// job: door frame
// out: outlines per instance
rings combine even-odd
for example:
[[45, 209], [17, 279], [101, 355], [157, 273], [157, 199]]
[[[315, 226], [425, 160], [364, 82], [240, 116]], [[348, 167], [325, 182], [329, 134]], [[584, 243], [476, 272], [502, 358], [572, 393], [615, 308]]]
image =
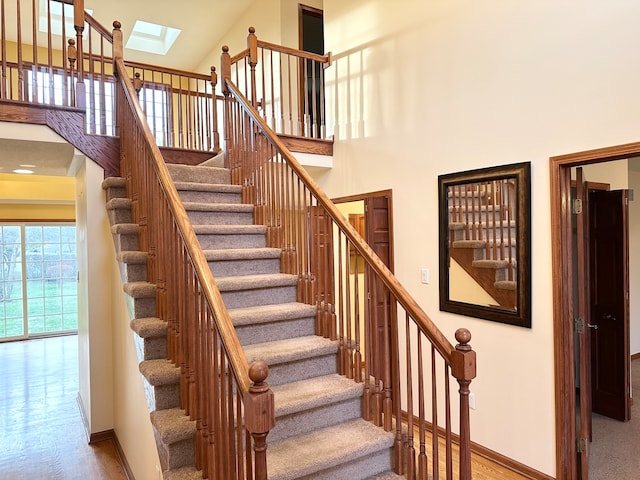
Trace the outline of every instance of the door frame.
[[552, 245], [560, 246], [552, 249], [552, 277], [554, 341], [555, 408], [556, 416], [556, 480], [577, 480], [576, 409], [574, 367], [574, 315], [573, 292], [571, 204], [571, 168], [595, 163], [632, 158], [640, 156], [640, 142], [626, 144], [551, 157], [550, 162], [551, 236]]

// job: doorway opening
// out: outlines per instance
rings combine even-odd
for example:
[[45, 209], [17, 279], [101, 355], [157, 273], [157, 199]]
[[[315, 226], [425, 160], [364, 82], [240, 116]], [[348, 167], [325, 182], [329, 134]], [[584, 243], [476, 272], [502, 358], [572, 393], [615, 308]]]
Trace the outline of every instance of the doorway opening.
[[[306, 60], [301, 60], [300, 71], [300, 87], [303, 91], [299, 98], [305, 100], [300, 106], [300, 117], [305, 119], [305, 124], [310, 131], [305, 132], [313, 138], [322, 138], [325, 117], [323, 88], [324, 82], [324, 70], [318, 66], [316, 62], [311, 62]], [[323, 10], [305, 5], [299, 4], [298, 8], [299, 20], [299, 48], [304, 51], [324, 56], [324, 43]]]
[[[584, 284], [579, 284], [580, 271], [593, 255], [586, 253], [583, 257], [575, 253], [576, 243], [576, 223], [574, 211], [582, 209], [582, 204], [576, 191], [580, 184], [575, 178], [578, 168], [608, 162], [606, 166], [610, 169], [612, 161], [627, 160], [640, 156], [640, 142], [555, 157], [551, 157], [551, 188], [552, 244], [557, 246], [552, 253], [553, 277], [553, 302], [556, 400], [556, 478], [564, 480], [588, 479], [589, 435], [592, 405], [584, 403], [592, 376], [587, 374], [583, 354], [591, 355], [591, 329], [595, 332], [596, 322], [589, 322], [588, 311], [590, 307], [586, 302], [587, 314], [581, 308], [579, 295], [586, 288]], [[626, 350], [624, 364], [630, 364], [628, 336], [621, 346]], [[596, 191], [607, 187], [600, 184], [593, 188], [587, 186], [586, 191]], [[586, 178], [598, 183], [600, 178]], [[582, 198], [596, 199], [590, 195]], [[624, 393], [628, 402], [628, 391]], [[574, 178], [572, 186], [572, 171]]]

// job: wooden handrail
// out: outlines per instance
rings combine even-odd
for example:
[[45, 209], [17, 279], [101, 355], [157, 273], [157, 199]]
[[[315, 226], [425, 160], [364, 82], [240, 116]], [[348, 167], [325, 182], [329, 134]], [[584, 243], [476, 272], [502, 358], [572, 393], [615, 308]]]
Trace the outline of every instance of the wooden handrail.
[[302, 59], [307, 59], [315, 61], [326, 64], [328, 66], [331, 58], [329, 54], [322, 55], [276, 44], [261, 40], [257, 38], [257, 46], [267, 49], [286, 54], [295, 56]]
[[[251, 99], [232, 81], [231, 64], [227, 46], [223, 47], [221, 76], [225, 105], [226, 162], [232, 173], [232, 181], [242, 186], [243, 202], [254, 204], [254, 222], [267, 226], [267, 246], [281, 249], [282, 272], [298, 276], [298, 301], [316, 306], [316, 334], [338, 341], [338, 372], [364, 385], [363, 402], [363, 418], [391, 432], [395, 424], [394, 469], [399, 475], [404, 472], [404, 459], [408, 458], [410, 479], [416, 474], [418, 479], [439, 478], [438, 453], [441, 428], [437, 418], [441, 399], [445, 408], [444, 436], [447, 478], [451, 480], [453, 465], [449, 376], [459, 382], [460, 430], [460, 480], [471, 480], [470, 451], [469, 385], [476, 374], [476, 355], [469, 344], [471, 336], [465, 328], [456, 332], [457, 346], [453, 346], [360, 235], [296, 160], [256, 106], [255, 93]], [[420, 452], [413, 452], [413, 428], [405, 442], [400, 418], [412, 418], [417, 398]], [[250, 53], [245, 61], [243, 78], [254, 84], [254, 77], [248, 78], [248, 68], [253, 72], [258, 56], [254, 51], [257, 44], [251, 29], [248, 43]], [[427, 413], [424, 404], [431, 403], [429, 432], [433, 439], [430, 472], [426, 453]], [[437, 364], [444, 365], [444, 389], [438, 389]], [[406, 362], [399, 350], [399, 339], [406, 337]], [[418, 395], [410, 394], [415, 382]], [[405, 311], [406, 325], [399, 321]], [[255, 92], [255, 84], [248, 91]], [[361, 292], [363, 280], [366, 289]]]
[[111, 43], [113, 42], [113, 37], [111, 32], [110, 32], [92, 16], [88, 12], [84, 11], [84, 18], [90, 27], [102, 36], [106, 40]]
[[345, 233], [358, 252], [383, 280], [392, 293], [397, 297], [404, 308], [414, 316], [424, 334], [433, 342], [441, 355], [450, 361], [451, 355], [455, 350], [453, 346], [392, 273], [371, 248], [361, 237], [352, 225], [345, 220], [343, 215], [294, 157], [286, 146], [266, 123], [257, 111], [251, 107], [250, 102], [232, 82], [226, 82], [225, 87], [230, 91], [252, 119], [268, 135], [270, 140], [286, 158], [287, 162], [304, 184], [313, 192], [332, 219]]
[[[175, 218], [181, 235], [185, 242], [186, 247], [193, 262], [196, 273], [201, 284], [203, 293], [211, 307], [218, 322], [221, 337], [230, 358], [230, 365], [244, 394], [249, 391], [250, 381], [248, 373], [249, 366], [228, 312], [225, 306], [212, 273], [202, 249], [195, 247], [199, 242], [188, 216], [166, 166], [159, 148], [147, 124], [144, 120], [145, 116], [138, 101], [134, 87], [127, 74], [126, 66], [122, 58], [116, 57], [114, 61], [119, 80], [124, 89], [128, 103], [134, 111], [137, 124], [144, 133], [148, 148], [153, 152], [157, 177], [167, 198], [168, 203]], [[119, 31], [119, 25], [114, 24], [115, 31]]]

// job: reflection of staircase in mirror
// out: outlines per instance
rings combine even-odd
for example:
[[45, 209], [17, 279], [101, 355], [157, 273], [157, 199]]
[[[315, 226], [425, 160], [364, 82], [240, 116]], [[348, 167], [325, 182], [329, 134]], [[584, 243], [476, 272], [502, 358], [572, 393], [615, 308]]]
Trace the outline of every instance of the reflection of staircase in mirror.
[[511, 310], [516, 308], [517, 295], [516, 288], [517, 251], [516, 244], [515, 198], [513, 181], [506, 179], [451, 186], [448, 191], [450, 257], [495, 301], [495, 306]]

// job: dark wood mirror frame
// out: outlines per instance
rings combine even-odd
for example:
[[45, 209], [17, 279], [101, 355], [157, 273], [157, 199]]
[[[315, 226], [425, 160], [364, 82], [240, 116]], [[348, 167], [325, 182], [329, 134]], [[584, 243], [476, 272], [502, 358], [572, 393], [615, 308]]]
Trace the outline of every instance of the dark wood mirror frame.
[[[530, 162], [439, 175], [438, 180], [439, 206], [439, 267], [440, 310], [524, 327], [531, 327], [531, 286], [530, 253], [531, 249], [530, 222], [531, 201], [530, 182]], [[468, 282], [466, 287], [462, 286], [464, 281]], [[487, 300], [478, 301], [479, 296]], [[452, 274], [452, 261], [455, 266]]]

